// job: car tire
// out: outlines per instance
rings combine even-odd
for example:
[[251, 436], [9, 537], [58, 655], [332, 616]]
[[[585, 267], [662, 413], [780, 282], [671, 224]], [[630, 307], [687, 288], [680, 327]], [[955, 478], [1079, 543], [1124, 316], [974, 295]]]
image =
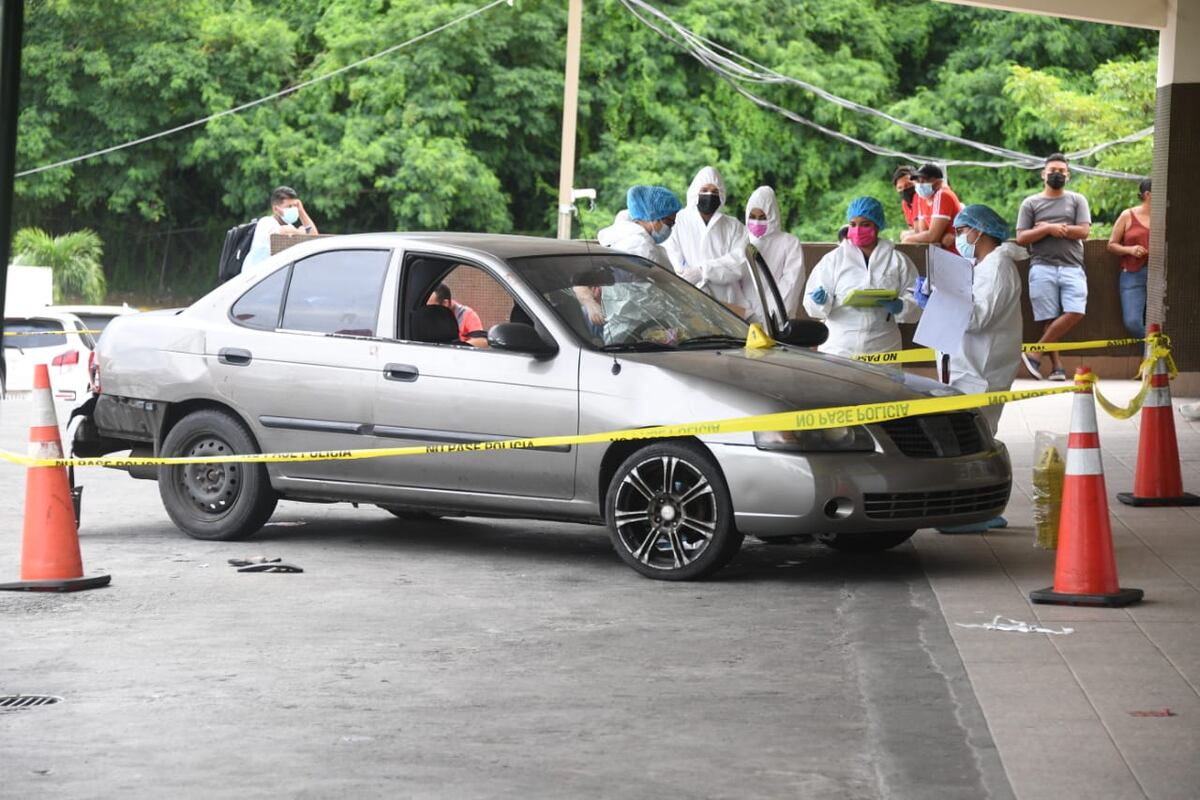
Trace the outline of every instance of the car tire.
[[378, 507], [388, 512], [399, 519], [411, 521], [429, 521], [439, 519], [444, 515], [436, 513], [413, 509], [405, 507], [388, 505], [378, 505]]
[[726, 481], [712, 456], [700, 445], [689, 442], [670, 441], [653, 444], [634, 452], [618, 467], [609, 484], [606, 500], [606, 516], [610, 538], [619, 557], [637, 572], [649, 578], [672, 581], [699, 579], [714, 573], [732, 560], [742, 544], [743, 535], [737, 531]]
[[894, 548], [906, 542], [916, 533], [915, 529], [905, 531], [886, 531], [875, 533], [835, 533], [818, 535], [817, 539], [823, 544], [838, 551], [852, 553], [869, 553], [878, 552]]
[[[224, 541], [245, 539], [259, 530], [272, 515], [278, 500], [263, 464], [203, 464], [199, 465], [160, 465], [158, 470], [159, 491], [165, 508], [174, 524], [194, 539]], [[163, 441], [160, 454], [165, 457], [207, 456], [254, 453], [259, 451], [250, 432], [242, 422], [227, 412], [207, 408], [188, 414], [172, 427]]]

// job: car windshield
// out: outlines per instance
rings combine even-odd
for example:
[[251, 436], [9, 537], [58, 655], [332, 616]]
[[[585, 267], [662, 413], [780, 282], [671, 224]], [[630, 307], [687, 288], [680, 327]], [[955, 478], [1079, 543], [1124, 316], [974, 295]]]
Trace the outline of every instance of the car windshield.
[[529, 257], [508, 259], [516, 270], [585, 344], [597, 350], [618, 351], [694, 349], [744, 346], [748, 331], [747, 324], [718, 302], [665, 269], [638, 257], [608, 253], [582, 255]]

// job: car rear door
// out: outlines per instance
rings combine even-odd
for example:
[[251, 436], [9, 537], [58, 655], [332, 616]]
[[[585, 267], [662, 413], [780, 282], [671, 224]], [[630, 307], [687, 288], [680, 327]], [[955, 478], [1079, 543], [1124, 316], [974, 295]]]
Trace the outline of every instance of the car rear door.
[[[450, 444], [576, 433], [578, 429], [578, 349], [564, 345], [554, 357], [538, 359], [525, 354], [474, 347], [467, 344], [414, 341], [406, 319], [415, 309], [425, 304], [439, 281], [453, 289], [453, 299], [478, 312], [484, 331], [499, 322], [533, 321], [535, 310], [515, 297], [501, 271], [490, 266], [417, 254], [407, 257], [401, 283], [396, 339], [380, 342], [374, 408], [376, 447], [435, 443]], [[376, 480], [388, 484], [468, 493], [567, 499], [574, 495], [575, 446], [529, 450], [505, 450], [409, 456], [380, 460]]]
[[[263, 449], [272, 452], [363, 449], [371, 446], [370, 430], [378, 355], [377, 324], [392, 251], [378, 249], [338, 249], [309, 256], [266, 276], [231, 306], [231, 324], [218, 327], [207, 336], [206, 355], [216, 386], [248, 419]], [[271, 468], [283, 476], [327, 482], [364, 482], [374, 466], [370, 461], [340, 461], [284, 462]]]

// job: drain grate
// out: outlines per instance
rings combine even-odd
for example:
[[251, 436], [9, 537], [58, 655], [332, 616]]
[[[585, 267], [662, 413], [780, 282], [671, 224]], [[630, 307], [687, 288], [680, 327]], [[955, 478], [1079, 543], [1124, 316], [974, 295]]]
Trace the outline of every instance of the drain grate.
[[9, 709], [20, 709], [55, 704], [61, 701], [61, 697], [42, 695], [0, 695], [0, 710]]

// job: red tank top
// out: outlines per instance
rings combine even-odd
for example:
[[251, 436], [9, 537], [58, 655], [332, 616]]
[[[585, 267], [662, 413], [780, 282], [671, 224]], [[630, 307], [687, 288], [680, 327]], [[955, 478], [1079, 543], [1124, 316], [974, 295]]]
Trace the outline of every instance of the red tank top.
[[[1148, 227], [1142, 224], [1131, 209], [1129, 223], [1125, 229], [1121, 244], [1130, 247], [1139, 245], [1149, 250], [1150, 231]], [[1145, 267], [1147, 259], [1138, 259], [1129, 255], [1123, 255], [1120, 259], [1120, 264], [1123, 271], [1136, 272]]]

